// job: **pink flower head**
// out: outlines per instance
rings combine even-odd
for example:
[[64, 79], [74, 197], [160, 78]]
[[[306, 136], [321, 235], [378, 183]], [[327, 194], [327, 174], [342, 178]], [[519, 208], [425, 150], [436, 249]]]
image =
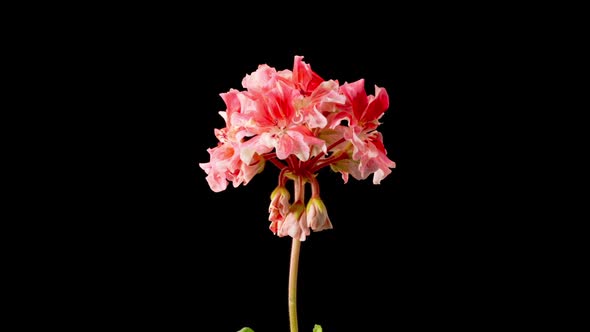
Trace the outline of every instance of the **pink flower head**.
[[[226, 106], [225, 110], [219, 112], [225, 123], [225, 127], [213, 130], [219, 142], [216, 147], [208, 149], [210, 161], [199, 165], [207, 174], [206, 180], [214, 192], [224, 191], [230, 181], [234, 187], [248, 184], [256, 174], [261, 173], [268, 162], [280, 169], [279, 184], [272, 193], [269, 208], [270, 230], [281, 237], [288, 236], [304, 241], [310, 232], [333, 228], [324, 203], [319, 197], [319, 183], [316, 178], [319, 170], [329, 166], [333, 170], [340, 173], [345, 183], [350, 175], [360, 181], [373, 174], [373, 183], [378, 184], [392, 172], [396, 165], [387, 156], [382, 134], [377, 130], [384, 112], [389, 108], [389, 99], [386, 89], [375, 86], [375, 95], [368, 95], [364, 86], [364, 79], [340, 85], [337, 80], [325, 80], [303, 61], [303, 56], [295, 56], [292, 69], [278, 70], [266, 64], [259, 65], [255, 71], [245, 76], [242, 81], [243, 90], [232, 89], [220, 95]], [[309, 183], [312, 188], [312, 197], [307, 200], [305, 193]], [[288, 191], [286, 184], [293, 180], [293, 192]]]

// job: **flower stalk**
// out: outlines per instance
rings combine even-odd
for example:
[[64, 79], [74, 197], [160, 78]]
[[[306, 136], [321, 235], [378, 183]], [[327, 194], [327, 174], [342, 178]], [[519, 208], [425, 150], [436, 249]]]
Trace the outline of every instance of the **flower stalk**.
[[297, 300], [297, 283], [300, 249], [301, 242], [299, 239], [293, 238], [292, 243], [290, 263], [289, 279], [288, 294], [288, 303], [290, 326], [290, 332], [298, 332]]
[[[299, 261], [301, 242], [300, 238], [294, 237], [293, 236], [292, 243], [289, 275], [288, 296], [288, 303], [290, 326], [290, 332], [298, 332], [297, 297], [297, 282]], [[300, 176], [296, 176], [294, 180], [294, 198], [295, 202], [305, 202], [305, 179]], [[305, 222], [305, 210], [302, 211], [303, 216], [298, 220]]]

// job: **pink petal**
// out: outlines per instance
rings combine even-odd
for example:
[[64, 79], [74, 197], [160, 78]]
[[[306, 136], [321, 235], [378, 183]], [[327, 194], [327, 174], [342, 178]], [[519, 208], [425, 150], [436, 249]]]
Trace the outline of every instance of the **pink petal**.
[[303, 56], [295, 56], [294, 60], [293, 73], [293, 80], [296, 86], [300, 89], [306, 94], [309, 94], [315, 90], [317, 86], [321, 84], [323, 80], [319, 75], [312, 71], [311, 66], [303, 61]]
[[368, 98], [366, 92], [364, 88], [364, 79], [360, 79], [352, 83], [346, 83], [340, 87], [340, 92], [344, 94], [352, 108], [352, 111], [354, 115], [354, 121], [359, 121], [368, 104]]
[[370, 122], [379, 119], [384, 112], [388, 109], [389, 105], [389, 98], [387, 93], [385, 89], [375, 86], [376, 95], [370, 102], [367, 107], [363, 115], [361, 120], [364, 122]]
[[263, 64], [258, 66], [257, 70], [248, 75], [245, 76], [242, 81], [242, 86], [249, 91], [260, 92], [270, 90], [272, 85], [275, 83], [276, 70], [273, 68], [265, 64]]

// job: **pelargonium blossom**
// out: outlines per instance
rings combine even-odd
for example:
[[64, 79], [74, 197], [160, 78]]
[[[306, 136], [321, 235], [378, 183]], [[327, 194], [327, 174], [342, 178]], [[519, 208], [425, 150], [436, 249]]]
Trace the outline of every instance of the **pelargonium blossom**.
[[[230, 182], [236, 187], [248, 184], [255, 175], [263, 171], [267, 161], [280, 169], [277, 188], [271, 193], [269, 211], [270, 231], [281, 237], [288, 235], [303, 242], [311, 231], [321, 231], [333, 227], [320, 194], [317, 172], [328, 165], [334, 172], [339, 172], [345, 184], [351, 176], [360, 181], [373, 175], [373, 184], [379, 184], [397, 164], [387, 157], [382, 134], [378, 131], [379, 121], [389, 106], [389, 98], [386, 89], [375, 85], [373, 96], [366, 93], [364, 79], [340, 85], [337, 80], [325, 80], [312, 70], [310, 65], [303, 61], [303, 56], [295, 56], [293, 68], [279, 71], [265, 64], [259, 65], [257, 70], [245, 76], [242, 81], [243, 90], [232, 89], [220, 95], [227, 108], [219, 113], [225, 121], [225, 127], [213, 130], [219, 142], [215, 147], [208, 149], [210, 161], [199, 165], [207, 174], [206, 179], [211, 189], [216, 192], [224, 191]], [[289, 192], [286, 183], [294, 180], [293, 193]], [[310, 184], [311, 196], [306, 200], [306, 184]]]

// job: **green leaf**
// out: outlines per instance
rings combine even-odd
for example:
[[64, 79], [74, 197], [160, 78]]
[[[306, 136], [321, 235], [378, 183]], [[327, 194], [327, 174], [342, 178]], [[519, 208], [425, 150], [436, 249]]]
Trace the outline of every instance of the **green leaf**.
[[[251, 328], [247, 327], [245, 327], [240, 330], [237, 332], [254, 332]], [[321, 328], [320, 331], [321, 332]], [[315, 332], [315, 330], [313, 331]]]
[[315, 323], [313, 330], [313, 332], [323, 332], [322, 327], [320, 325], [316, 324]]

